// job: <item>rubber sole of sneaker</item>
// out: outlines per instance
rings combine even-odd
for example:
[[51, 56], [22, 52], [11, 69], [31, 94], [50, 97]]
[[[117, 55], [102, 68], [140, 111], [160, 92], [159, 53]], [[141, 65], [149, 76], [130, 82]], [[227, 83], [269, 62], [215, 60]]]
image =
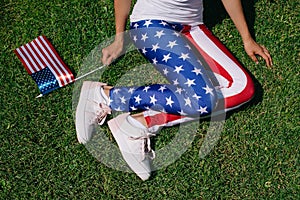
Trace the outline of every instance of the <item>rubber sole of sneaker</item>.
[[90, 140], [92, 136], [88, 134], [85, 125], [85, 116], [86, 106], [88, 102], [88, 97], [92, 94], [89, 92], [92, 92], [91, 88], [96, 88], [94, 87], [102, 86], [106, 85], [106, 84], [99, 82], [85, 81], [82, 86], [80, 94], [79, 100], [76, 111], [76, 123], [76, 128], [77, 138], [79, 142], [80, 143], [84, 144]]
[[[86, 134], [85, 123], [85, 109], [87, 102], [87, 98], [89, 94], [90, 90], [89, 89], [91, 85], [91, 82], [89, 81], [85, 82], [83, 82], [83, 83], [80, 94], [79, 100], [76, 111], [76, 128], [77, 138], [79, 142], [80, 143], [84, 144], [85, 143], [89, 140], [89, 138]], [[85, 134], [82, 134], [83, 133]]]

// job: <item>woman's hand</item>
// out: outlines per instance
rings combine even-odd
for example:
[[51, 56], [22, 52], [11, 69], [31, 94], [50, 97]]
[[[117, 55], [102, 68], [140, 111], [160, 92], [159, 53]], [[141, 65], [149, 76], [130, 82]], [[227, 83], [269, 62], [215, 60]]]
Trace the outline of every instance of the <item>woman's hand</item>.
[[266, 63], [269, 68], [272, 64], [272, 60], [269, 52], [264, 46], [260, 45], [253, 40], [249, 31], [243, 11], [241, 0], [222, 0], [224, 6], [235, 25], [239, 32], [243, 40], [245, 50], [250, 57], [254, 62], [258, 63], [256, 56], [257, 55], [261, 56], [266, 62]]
[[124, 33], [128, 16], [130, 11], [131, 4], [131, 0], [114, 0], [115, 20], [115, 24], [116, 34], [115, 39], [113, 43], [102, 50], [102, 62], [105, 66], [110, 64], [122, 54], [124, 46]]
[[271, 56], [268, 50], [264, 46], [257, 43], [251, 38], [245, 41], [244, 42], [244, 47], [246, 52], [253, 61], [257, 64], [258, 64], [258, 60], [256, 56], [257, 55], [261, 56], [265, 61], [267, 66], [270, 67], [273, 65]]
[[108, 65], [110, 64], [121, 55], [123, 51], [124, 41], [122, 36], [120, 37], [116, 36], [115, 41], [114, 39], [113, 43], [106, 47], [102, 49], [102, 62], [104, 65]]

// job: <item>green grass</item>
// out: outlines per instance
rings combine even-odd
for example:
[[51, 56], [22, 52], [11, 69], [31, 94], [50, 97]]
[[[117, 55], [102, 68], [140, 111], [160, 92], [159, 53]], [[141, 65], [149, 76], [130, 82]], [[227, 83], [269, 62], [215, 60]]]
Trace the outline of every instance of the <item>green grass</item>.
[[[179, 160], [165, 168], [157, 171], [150, 180], [143, 182], [132, 173], [124, 173], [105, 166], [91, 155], [84, 146], [77, 143], [72, 108], [72, 95], [73, 85], [58, 90], [40, 99], [34, 99], [38, 92], [34, 82], [27, 74], [13, 50], [42, 34], [48, 37], [66, 63], [74, 72], [78, 73], [82, 60], [99, 44], [114, 35], [113, 4], [109, 1], [25, 1], [15, 1], [3, 0], [0, 7], [0, 41], [1, 51], [0, 60], [1, 64], [0, 83], [0, 199], [175, 199], [300, 199], [299, 146], [299, 73], [300, 69], [299, 18], [299, 0], [258, 0], [255, 4], [255, 17], [254, 27], [257, 41], [267, 46], [273, 56], [274, 66], [269, 70], [261, 61], [259, 65], [255, 65], [244, 52], [240, 38], [231, 21], [227, 18], [218, 18], [218, 23], [211, 23], [213, 31], [257, 79], [257, 86], [261, 86], [260, 93], [253, 104], [246, 106], [238, 112], [232, 113], [226, 121], [221, 137], [213, 151], [202, 160], [199, 156], [199, 150], [205, 135], [206, 122], [202, 122], [192, 144]], [[131, 67], [137, 66], [136, 56], [127, 55], [115, 64], [104, 78], [109, 84], [113, 84]], [[156, 146], [161, 147], [170, 140], [167, 132], [176, 133], [176, 127], [164, 131], [155, 140]]]

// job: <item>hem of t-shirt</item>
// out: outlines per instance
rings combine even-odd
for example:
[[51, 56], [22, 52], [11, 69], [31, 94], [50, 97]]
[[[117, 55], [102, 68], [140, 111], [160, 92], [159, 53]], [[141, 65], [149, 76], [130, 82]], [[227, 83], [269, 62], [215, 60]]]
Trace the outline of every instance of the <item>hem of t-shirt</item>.
[[146, 16], [146, 15], [142, 17], [135, 17], [131, 15], [130, 18], [130, 22], [132, 22], [132, 23], [144, 20], [161, 20], [171, 23], [178, 23], [184, 25], [192, 26], [196, 26], [199, 25], [204, 24], [202, 20], [181, 20], [173, 21], [175, 20], [167, 17], [163, 17], [159, 16], [161, 17]]

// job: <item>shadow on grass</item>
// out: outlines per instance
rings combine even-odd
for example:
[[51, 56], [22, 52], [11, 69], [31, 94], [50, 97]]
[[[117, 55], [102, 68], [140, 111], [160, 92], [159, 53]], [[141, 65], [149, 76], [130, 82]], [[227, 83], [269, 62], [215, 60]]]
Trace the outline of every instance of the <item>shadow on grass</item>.
[[[204, 0], [204, 11], [203, 15], [204, 19], [204, 22], [209, 29], [213, 28], [216, 25], [221, 23], [224, 19], [229, 17], [221, 1], [219, 0]], [[255, 34], [254, 25], [256, 15], [255, 14], [255, 4], [258, 0], [241, 0], [245, 16], [248, 26], [248, 27], [253, 38], [255, 38]]]

